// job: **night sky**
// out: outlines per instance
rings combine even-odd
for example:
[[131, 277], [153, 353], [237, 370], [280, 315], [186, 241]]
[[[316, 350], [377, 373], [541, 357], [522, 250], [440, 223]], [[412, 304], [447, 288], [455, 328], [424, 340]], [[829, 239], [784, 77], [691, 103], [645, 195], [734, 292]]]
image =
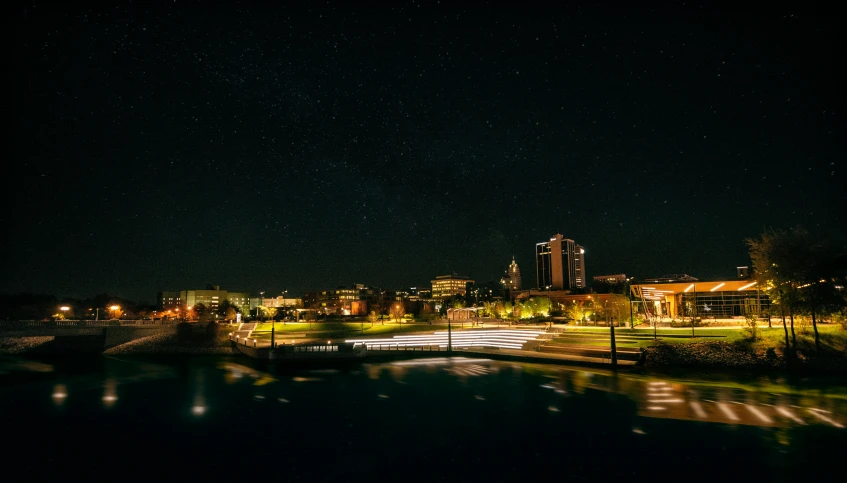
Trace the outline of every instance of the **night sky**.
[[212, 282], [226, 289], [273, 293], [361, 283], [389, 288], [427, 286], [434, 276], [455, 271], [481, 282], [498, 279], [515, 254], [527, 285], [535, 284], [534, 245], [559, 232], [585, 246], [588, 276], [621, 272], [641, 278], [683, 271], [702, 278], [734, 275], [735, 266], [748, 263], [744, 238], [797, 224], [843, 241], [846, 233], [845, 118], [844, 20], [836, 11], [688, 4], [658, 10], [582, 3], [551, 10], [526, 5], [457, 7], [451, 2], [400, 3], [396, 8], [311, 2], [294, 7], [205, 6], [180, 0], [162, 5], [90, 9], [34, 3], [17, 7], [6, 15], [7, 87], [12, 121], [4, 180], [2, 292], [46, 292], [65, 297], [105, 292], [152, 303], [157, 291], [201, 288]]

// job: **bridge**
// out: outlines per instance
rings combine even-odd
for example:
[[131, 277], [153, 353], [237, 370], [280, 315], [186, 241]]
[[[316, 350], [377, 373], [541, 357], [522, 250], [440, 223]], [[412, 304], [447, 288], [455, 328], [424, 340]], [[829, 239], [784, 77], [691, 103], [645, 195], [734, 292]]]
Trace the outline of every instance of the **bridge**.
[[103, 350], [141, 338], [162, 333], [174, 333], [178, 322], [169, 320], [71, 320], [49, 321], [21, 320], [17, 321], [0, 321], [0, 337], [45, 337], [66, 338], [79, 337], [102, 338]]

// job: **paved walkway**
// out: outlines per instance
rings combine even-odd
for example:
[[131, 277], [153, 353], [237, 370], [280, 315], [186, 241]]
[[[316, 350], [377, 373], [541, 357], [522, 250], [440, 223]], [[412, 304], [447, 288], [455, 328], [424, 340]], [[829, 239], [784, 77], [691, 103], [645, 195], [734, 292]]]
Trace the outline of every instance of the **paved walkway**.
[[[606, 357], [591, 357], [568, 354], [545, 353], [534, 351], [506, 349], [483, 349], [475, 349], [467, 351], [453, 351], [456, 352], [468, 352], [477, 354], [503, 355], [528, 359], [534, 359], [547, 362], [555, 361], [566, 362], [580, 362], [610, 365], [610, 358]], [[632, 366], [636, 365], [636, 361], [618, 359], [618, 366]]]
[[241, 340], [246, 339], [244, 338], [249, 338], [255, 328], [257, 324], [255, 323], [241, 323], [237, 329], [232, 332], [232, 337], [237, 337]]

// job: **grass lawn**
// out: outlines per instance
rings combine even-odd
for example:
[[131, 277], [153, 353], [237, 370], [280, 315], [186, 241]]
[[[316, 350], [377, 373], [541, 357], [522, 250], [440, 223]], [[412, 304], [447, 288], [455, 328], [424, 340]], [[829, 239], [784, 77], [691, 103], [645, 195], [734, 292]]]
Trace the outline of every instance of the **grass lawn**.
[[[396, 334], [422, 332], [430, 332], [443, 329], [443, 327], [431, 325], [427, 323], [408, 323], [398, 324], [393, 322], [382, 324], [378, 322], [372, 328], [369, 322], [333, 322], [329, 323], [317, 322], [311, 324], [305, 323], [288, 323], [284, 325], [279, 321], [275, 325], [275, 332], [277, 337], [284, 338], [286, 334], [295, 334], [309, 338], [350, 338], [362, 336], [384, 336], [389, 337]], [[250, 337], [262, 340], [270, 340], [273, 323], [259, 323]]]
[[[651, 338], [638, 340], [636, 347], [649, 347], [660, 342], [666, 344], [683, 344], [708, 341], [721, 341], [725, 342], [751, 344], [751, 348], [765, 350], [769, 348], [784, 348], [784, 331], [782, 325], [775, 323], [772, 328], [760, 327], [758, 337], [756, 341], [747, 340], [747, 335], [742, 329], [732, 328], [697, 328], [694, 334], [699, 337], [679, 337], [691, 334], [684, 330], [657, 330], [658, 342]], [[567, 331], [566, 334], [578, 334], [571, 339], [565, 338], [557, 339], [557, 342], [572, 343], [576, 345], [609, 344], [609, 330], [606, 326], [596, 328], [583, 328]], [[847, 352], [847, 332], [836, 325], [818, 325], [822, 346], [827, 350]], [[814, 334], [810, 327], [803, 333], [795, 323], [795, 331], [797, 338], [798, 350], [808, 350], [814, 348]], [[616, 327], [615, 331], [616, 337], [624, 337], [628, 335], [653, 336], [653, 328], [635, 329]], [[592, 338], [603, 336], [604, 341], [582, 341], [576, 338], [580, 335]]]

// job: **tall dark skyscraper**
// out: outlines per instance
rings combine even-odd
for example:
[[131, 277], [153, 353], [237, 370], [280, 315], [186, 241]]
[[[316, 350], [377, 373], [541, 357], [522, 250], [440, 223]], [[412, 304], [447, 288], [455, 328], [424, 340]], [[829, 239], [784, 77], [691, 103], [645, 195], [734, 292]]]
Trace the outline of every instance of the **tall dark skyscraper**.
[[585, 252], [584, 248], [573, 240], [563, 238], [562, 234], [557, 234], [548, 241], [536, 244], [536, 258], [537, 288], [542, 289], [569, 289], [585, 287], [585, 263], [584, 258]]

